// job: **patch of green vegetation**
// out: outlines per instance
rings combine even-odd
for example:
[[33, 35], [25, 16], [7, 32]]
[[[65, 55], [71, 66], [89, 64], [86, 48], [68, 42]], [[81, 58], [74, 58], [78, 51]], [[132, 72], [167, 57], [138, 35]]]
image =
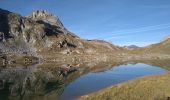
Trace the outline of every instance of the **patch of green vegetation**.
[[151, 76], [138, 79], [134, 80], [114, 86], [111, 87], [100, 91], [95, 93], [90, 94], [90, 95], [83, 96], [78, 100], [170, 100], [168, 99], [170, 96], [170, 73], [167, 74], [155, 76]]

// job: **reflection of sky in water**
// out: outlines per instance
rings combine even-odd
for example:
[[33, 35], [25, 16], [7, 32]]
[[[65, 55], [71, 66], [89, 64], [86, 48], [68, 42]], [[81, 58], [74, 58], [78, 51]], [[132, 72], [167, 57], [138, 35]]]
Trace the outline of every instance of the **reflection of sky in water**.
[[167, 71], [159, 67], [156, 67], [144, 64], [137, 64], [135, 65], [129, 64], [127, 65], [122, 65], [117, 67], [113, 67], [113, 68], [107, 71], [96, 73], [90, 73], [86, 75], [82, 76], [68, 85], [65, 89], [63, 95], [62, 94], [61, 99], [72, 99], [78, 96], [86, 94], [90, 92], [93, 92], [106, 87], [122, 82], [139, 77], [146, 76], [146, 75], [150, 75], [161, 74], [166, 72]]

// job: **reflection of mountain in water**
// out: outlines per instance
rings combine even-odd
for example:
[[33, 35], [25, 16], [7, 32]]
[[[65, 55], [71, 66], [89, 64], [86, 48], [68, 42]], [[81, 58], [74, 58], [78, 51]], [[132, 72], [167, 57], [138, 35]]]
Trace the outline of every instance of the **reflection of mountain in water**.
[[[117, 66], [123, 64], [127, 64], [127, 62], [113, 62], [111, 63], [92, 63], [72, 64], [49, 64], [35, 65], [30, 67], [24, 68], [9, 68], [1, 69], [0, 72], [0, 99], [5, 100], [17, 100], [21, 99], [28, 100], [32, 99], [32, 100], [36, 99], [37, 100], [43, 100], [47, 99], [52, 100], [57, 98], [61, 95], [64, 90], [64, 87], [72, 81], [85, 74], [91, 72], [99, 72], [107, 70], [113, 67], [113, 66]], [[152, 65], [165, 67], [165, 66], [169, 67], [170, 63], [168, 65], [168, 61], [167, 60], [165, 64], [164, 61], [152, 61], [148, 62], [144, 61], [141, 61], [141, 62]]]
[[144, 60], [134, 61], [137, 63], [143, 63], [153, 66], [158, 66], [163, 68], [167, 70], [170, 70], [170, 59], [165, 59], [163, 60]]
[[[84, 63], [80, 64], [48, 64], [36, 65], [29, 67], [26, 68], [22, 67], [21, 68], [19, 67], [2, 69], [0, 72], [0, 98], [4, 100], [10, 99], [12, 100], [17, 99], [15, 100], [22, 99], [27, 99], [31, 98], [40, 99], [48, 98], [51, 99], [58, 98], [62, 93], [66, 84], [67, 84], [73, 80], [74, 80], [84, 74], [90, 72], [90, 70], [95, 71], [101, 71], [111, 67], [114, 65], [108, 65], [103, 63], [103, 64], [90, 63], [82, 64]], [[115, 63], [116, 65], [119, 63]]]

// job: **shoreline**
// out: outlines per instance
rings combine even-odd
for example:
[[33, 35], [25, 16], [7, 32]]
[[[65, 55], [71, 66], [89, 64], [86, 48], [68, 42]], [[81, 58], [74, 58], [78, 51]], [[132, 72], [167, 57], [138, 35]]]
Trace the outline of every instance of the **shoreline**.
[[[168, 100], [166, 99], [170, 96], [170, 92], [168, 92], [170, 89], [170, 88], [169, 86], [167, 86], [169, 82], [170, 84], [169, 76], [170, 78], [170, 73], [168, 70], [168, 72], [164, 74], [156, 75], [146, 76], [131, 80], [111, 86], [95, 92], [79, 97], [78, 100], [104, 100], [109, 98], [109, 100], [126, 100], [124, 99], [133, 100], [138, 100], [138, 99], [142, 100], [146, 100], [146, 99], [150, 98], [150, 100], [160, 99], [163, 100]], [[160, 95], [156, 96], [155, 95], [156, 93]], [[159, 89], [161, 90], [163, 91], [159, 91]], [[159, 92], [161, 93], [158, 93]]]

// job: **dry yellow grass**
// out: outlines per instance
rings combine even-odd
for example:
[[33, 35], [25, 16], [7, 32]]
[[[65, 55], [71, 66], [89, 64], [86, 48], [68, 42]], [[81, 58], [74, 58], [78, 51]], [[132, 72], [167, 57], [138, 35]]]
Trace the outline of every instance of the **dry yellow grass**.
[[85, 96], [80, 97], [79, 100], [169, 100], [168, 97], [170, 97], [170, 73], [166, 73], [168, 74], [154, 76], [150, 76], [134, 80], [129, 81], [125, 83], [119, 84], [108, 88]]

